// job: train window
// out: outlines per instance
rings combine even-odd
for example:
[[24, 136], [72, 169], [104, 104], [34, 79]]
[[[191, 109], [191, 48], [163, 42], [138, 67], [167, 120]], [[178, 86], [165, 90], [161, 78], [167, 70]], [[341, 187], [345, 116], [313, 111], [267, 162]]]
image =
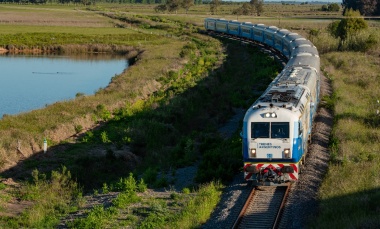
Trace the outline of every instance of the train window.
[[281, 39], [280, 39], [276, 37], [275, 36], [275, 41], [276, 45], [281, 45]]
[[251, 125], [251, 138], [255, 139], [258, 138], [269, 138], [270, 123], [268, 122], [252, 122]]
[[289, 123], [287, 122], [271, 122], [273, 123], [265, 122], [252, 122], [251, 125], [251, 137], [252, 139], [261, 138], [289, 138]]
[[266, 37], [266, 39], [271, 40], [272, 40], [273, 36], [273, 35], [269, 33], [265, 33]]
[[233, 26], [229, 25], [229, 30], [232, 31], [236, 31], [237, 32], [238, 31], [238, 27], [237, 26]]
[[287, 122], [272, 122], [271, 125], [271, 138], [289, 138], [289, 123]]
[[260, 32], [255, 31], [254, 34], [256, 36], [262, 36], [262, 33]]
[[248, 33], [249, 34], [250, 33], [250, 29], [244, 28], [242, 26], [242, 32], [244, 33]]
[[226, 30], [227, 26], [226, 24], [218, 24], [216, 25], [217, 29], [219, 29]]

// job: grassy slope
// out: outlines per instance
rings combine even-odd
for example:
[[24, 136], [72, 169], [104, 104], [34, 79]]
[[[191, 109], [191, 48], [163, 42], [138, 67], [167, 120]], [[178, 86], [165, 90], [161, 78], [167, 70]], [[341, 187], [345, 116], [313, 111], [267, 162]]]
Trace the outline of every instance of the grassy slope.
[[[24, 18], [21, 22], [17, 22], [10, 31], [6, 29], [11, 26], [7, 24], [0, 26], [3, 36], [1, 36], [1, 44], [6, 45], [10, 44], [21, 47], [47, 47], [65, 45], [71, 49], [87, 49], [86, 47], [76, 46], [72, 42], [85, 45], [92, 42], [94, 47], [99, 49], [106, 48], [110, 45], [118, 44], [121, 50], [130, 51], [133, 56], [144, 50], [139, 59], [157, 59], [154, 66], [146, 61], [141, 61], [126, 72], [114, 78], [106, 93], [99, 91], [96, 96], [82, 97], [72, 101], [56, 103], [43, 110], [39, 110], [15, 116], [7, 116], [0, 121], [0, 130], [2, 139], [1, 164], [17, 161], [20, 155], [15, 152], [17, 139], [24, 139], [21, 146], [23, 155], [25, 156], [41, 149], [40, 143], [44, 137], [48, 138], [50, 146], [75, 134], [74, 127], [79, 125], [86, 129], [96, 124], [101, 117], [94, 117], [94, 112], [98, 105], [104, 105], [110, 110], [124, 105], [127, 101], [132, 102], [137, 98], [145, 95], [156, 89], [160, 85], [154, 81], [171, 68], [177, 68], [176, 63], [181, 63], [179, 53], [185, 42], [180, 40], [172, 40], [164, 37], [142, 33], [133, 29], [114, 28], [113, 23], [107, 23], [106, 27], [98, 28], [98, 21], [116, 21], [106, 17], [99, 19], [99, 15], [93, 12], [85, 12], [89, 20], [94, 22], [93, 27], [82, 28], [75, 25], [81, 25], [83, 18], [74, 15], [82, 15], [83, 11], [76, 11], [65, 9], [64, 14], [58, 14], [56, 22], [62, 26], [45, 26], [48, 30], [39, 30], [42, 18], [32, 22], [33, 26], [24, 26], [22, 21], [29, 21], [22, 11], [11, 12], [13, 16]], [[51, 9], [43, 12], [54, 17], [59, 6]], [[56, 37], [52, 43], [40, 44], [46, 40], [51, 43], [50, 37]], [[73, 24], [66, 25], [67, 18], [71, 18]], [[164, 46], [170, 44], [170, 49]], [[34, 16], [38, 18], [39, 12]]]
[[[370, 227], [374, 228], [379, 226], [379, 207], [375, 204], [379, 201], [379, 169], [379, 117], [375, 115], [375, 110], [380, 109], [376, 99], [380, 99], [379, 90], [378, 60], [379, 46], [366, 55], [359, 55], [355, 53], [326, 53], [334, 48], [335, 42], [329, 38], [322, 34], [314, 41], [322, 54], [322, 65], [333, 80], [336, 97], [332, 99], [335, 103], [336, 124], [332, 138], [332, 159], [329, 171], [321, 188], [320, 196], [321, 200], [321, 212], [312, 223], [311, 227], [326, 228], [335, 227]], [[324, 29], [330, 20], [315, 21], [287, 19], [279, 17], [275, 18], [261, 18], [240, 17], [239, 20], [258, 22], [290, 29], [306, 36], [309, 29], [313, 28]], [[173, 18], [179, 18], [201, 24], [202, 16], [194, 18], [187, 16], [169, 15]], [[137, 10], [148, 14], [151, 10], [141, 6], [131, 6], [127, 13]], [[236, 20], [236, 16], [228, 15], [227, 5], [221, 12], [223, 17]], [[276, 15], [280, 12], [285, 12], [287, 8], [277, 7], [271, 15]], [[193, 11], [198, 10], [206, 16], [207, 9], [194, 7]], [[101, 31], [108, 31], [105, 33], [113, 33], [113, 29], [108, 27]], [[96, 30], [88, 28], [89, 34], [96, 34]], [[9, 29], [9, 25], [0, 25], [4, 27]], [[72, 33], [77, 33], [74, 28]]]
[[377, 205], [380, 201], [380, 165], [380, 143], [380, 116], [375, 113], [380, 109], [380, 105], [377, 101], [380, 97], [379, 85], [380, 79], [378, 58], [370, 55], [346, 52], [345, 55], [338, 53], [325, 54], [323, 58], [323, 64], [333, 80], [335, 108], [335, 123], [331, 139], [331, 161], [328, 172], [320, 190], [321, 206], [320, 216], [310, 225], [318, 225], [318, 228], [346, 228], [350, 227], [357, 228], [378, 228], [380, 224], [380, 209]]

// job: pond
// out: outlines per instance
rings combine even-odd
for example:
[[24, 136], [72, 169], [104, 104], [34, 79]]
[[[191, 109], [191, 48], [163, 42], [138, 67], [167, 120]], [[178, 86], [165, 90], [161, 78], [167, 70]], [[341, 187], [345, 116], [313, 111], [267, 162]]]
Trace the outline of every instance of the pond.
[[119, 56], [108, 56], [104, 55], [96, 56], [77, 57], [63, 56], [39, 56], [9, 55], [0, 55], [0, 119], [6, 114], [11, 115], [45, 107], [47, 105], [60, 101], [74, 99], [78, 93], [86, 95], [94, 94], [98, 89], [106, 87], [114, 76], [123, 72], [129, 65], [128, 61], [125, 57]]

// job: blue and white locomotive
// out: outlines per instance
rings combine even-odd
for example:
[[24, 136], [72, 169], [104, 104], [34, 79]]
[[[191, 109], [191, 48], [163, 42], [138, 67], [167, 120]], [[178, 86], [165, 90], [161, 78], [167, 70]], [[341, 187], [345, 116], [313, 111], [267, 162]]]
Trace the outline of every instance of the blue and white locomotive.
[[288, 60], [287, 64], [280, 74], [272, 81], [266, 90], [247, 110], [243, 121], [242, 136], [242, 146], [244, 165], [244, 178], [248, 181], [252, 181], [258, 185], [275, 185], [298, 180], [301, 166], [305, 162], [308, 146], [311, 139], [312, 122], [319, 102], [320, 76], [320, 59], [316, 47], [308, 40], [296, 33], [291, 32], [285, 29], [280, 29], [274, 26], [268, 26], [246, 22], [229, 21], [224, 19], [207, 18], [204, 25], [207, 30], [218, 32], [253, 40], [261, 43], [265, 46], [269, 46], [281, 52]]

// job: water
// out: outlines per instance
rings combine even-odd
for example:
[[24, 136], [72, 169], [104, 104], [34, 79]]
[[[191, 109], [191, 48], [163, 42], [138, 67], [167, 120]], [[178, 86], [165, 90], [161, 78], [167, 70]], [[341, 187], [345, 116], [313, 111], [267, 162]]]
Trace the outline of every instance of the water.
[[82, 93], [86, 95], [94, 94], [100, 88], [104, 88], [109, 84], [112, 77], [123, 72], [128, 66], [128, 61], [124, 58], [111, 58], [107, 57], [101, 58], [74, 58], [66, 56], [0, 56], [0, 119], [6, 114], [17, 114], [28, 111], [45, 107], [47, 105], [60, 101], [74, 99], [77, 93]]

